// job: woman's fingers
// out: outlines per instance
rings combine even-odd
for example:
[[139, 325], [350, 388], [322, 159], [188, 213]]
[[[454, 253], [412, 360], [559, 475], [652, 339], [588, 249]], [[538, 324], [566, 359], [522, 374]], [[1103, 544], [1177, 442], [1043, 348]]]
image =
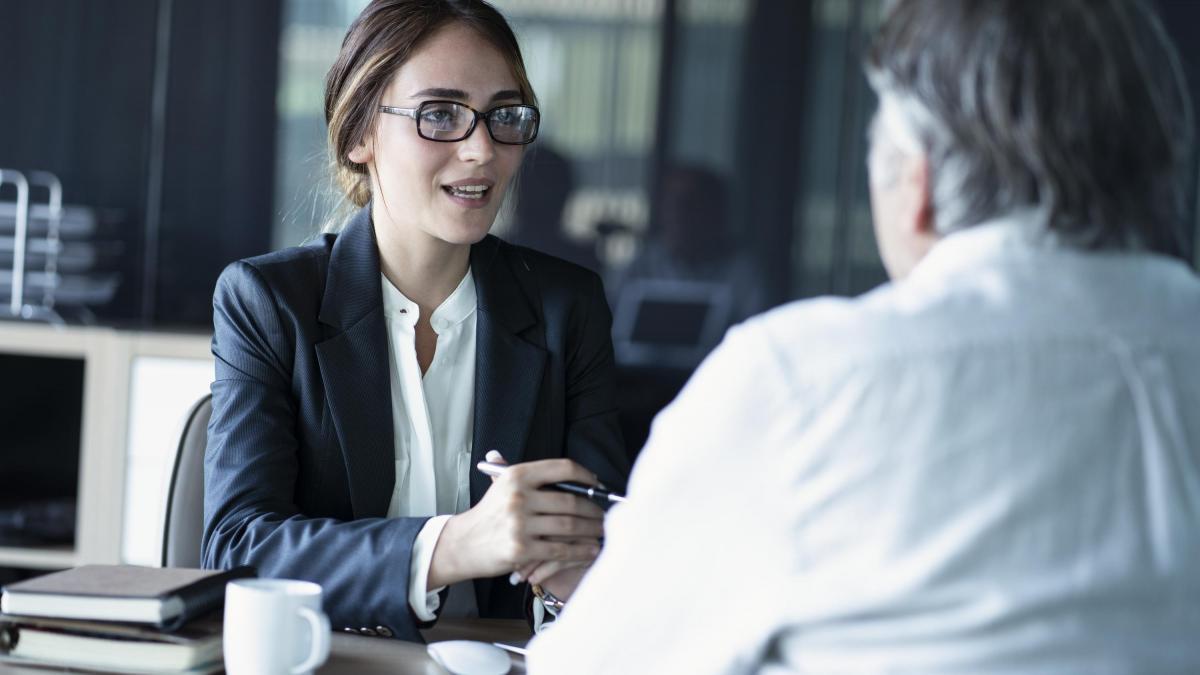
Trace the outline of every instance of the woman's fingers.
[[605, 515], [604, 510], [597, 505], [581, 497], [570, 493], [537, 489], [529, 492], [526, 498], [526, 505], [530, 513], [549, 515], [553, 514], [577, 517], [603, 521]]
[[542, 538], [592, 539], [595, 544], [604, 534], [603, 522], [600, 520], [561, 515], [540, 515], [529, 518], [525, 530], [526, 534]]
[[584, 540], [564, 541], [553, 541], [533, 540], [524, 550], [524, 555], [518, 567], [524, 567], [531, 563], [543, 563], [553, 561], [591, 563], [599, 554], [600, 548], [597, 542]]
[[562, 571], [574, 568], [588, 568], [593, 563], [585, 561], [549, 561], [540, 564], [522, 577], [532, 584], [542, 584]]
[[572, 564], [583, 565], [587, 563], [569, 563], [562, 561], [551, 561], [538, 564], [534, 569], [524, 576], [525, 580], [532, 584], [540, 584], [542, 580], [560, 569], [565, 565]]
[[598, 479], [594, 474], [573, 461], [566, 459], [550, 459], [522, 463], [514, 465], [506, 471], [505, 477], [514, 481], [523, 488], [537, 488], [550, 483], [571, 481], [591, 485], [597, 484]]
[[530, 575], [543, 563], [539, 561], [537, 562], [529, 563], [523, 566], [514, 573], [514, 578], [510, 578], [510, 583], [514, 584], [527, 580]]
[[[507, 465], [507, 462], [499, 451], [493, 449], [488, 451], [485, 455], [485, 461], [493, 463]], [[490, 476], [493, 484], [498, 478], [497, 476]]]
[[[590, 569], [590, 565], [580, 565], [568, 566], [542, 578], [538, 582], [543, 588], [563, 600], [570, 600], [579, 584]], [[543, 576], [535, 571], [534, 576]]]
[[[552, 576], [559, 571], [578, 566], [586, 567], [592, 563], [584, 561], [537, 561], [523, 566], [514, 573], [514, 578], [509, 580], [514, 584], [524, 581], [532, 583], [539, 583], [546, 578]], [[591, 544], [595, 542], [584, 540], [577, 540], [576, 543], [585, 544]]]
[[491, 552], [498, 556], [507, 571], [519, 571], [529, 564], [550, 560], [583, 560], [593, 558], [599, 553], [602, 525], [601, 521], [559, 516], [528, 516], [511, 518], [508, 523], [501, 526], [506, 532], [497, 532], [500, 536]]

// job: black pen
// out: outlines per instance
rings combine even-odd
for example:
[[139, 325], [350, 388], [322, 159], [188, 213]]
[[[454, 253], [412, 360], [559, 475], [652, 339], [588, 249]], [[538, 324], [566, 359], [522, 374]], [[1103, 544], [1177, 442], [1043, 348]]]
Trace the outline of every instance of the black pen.
[[[626, 498], [601, 487], [591, 486], [575, 482], [555, 482], [544, 487], [581, 496], [605, 508], [617, 503], [625, 502]], [[482, 461], [477, 464], [477, 469], [488, 476], [497, 477], [504, 473], [510, 466], [505, 464]]]

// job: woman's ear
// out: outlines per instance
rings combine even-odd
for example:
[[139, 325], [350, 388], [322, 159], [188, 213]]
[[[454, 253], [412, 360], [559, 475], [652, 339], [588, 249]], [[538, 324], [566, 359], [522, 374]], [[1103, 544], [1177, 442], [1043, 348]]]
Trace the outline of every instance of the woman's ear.
[[373, 150], [371, 146], [371, 141], [368, 140], [363, 143], [350, 150], [347, 154], [347, 158], [354, 163], [364, 165], [370, 163], [373, 158]]

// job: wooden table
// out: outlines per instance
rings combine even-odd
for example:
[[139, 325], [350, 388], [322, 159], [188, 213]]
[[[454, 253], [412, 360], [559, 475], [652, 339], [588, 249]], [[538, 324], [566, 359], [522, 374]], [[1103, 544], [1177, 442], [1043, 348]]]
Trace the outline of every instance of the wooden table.
[[[445, 671], [434, 663], [428, 656], [424, 645], [392, 639], [366, 637], [342, 633], [333, 636], [330, 659], [317, 672], [321, 675], [444, 675]], [[428, 642], [448, 640], [476, 640], [488, 642], [501, 642], [523, 646], [531, 637], [530, 629], [524, 620], [477, 619], [473, 620], [442, 620], [432, 629], [422, 632]], [[512, 673], [525, 673], [523, 657], [512, 655], [514, 665]]]
[[[330, 659], [316, 672], [322, 675], [444, 675], [445, 671], [434, 663], [428, 656], [424, 645], [392, 639], [335, 633], [332, 639]], [[523, 645], [532, 637], [527, 623], [522, 620], [475, 619], [471, 620], [444, 620], [423, 634], [429, 642], [462, 639]], [[89, 672], [73, 669], [56, 669], [0, 663], [0, 675], [45, 675], [49, 672]], [[523, 657], [513, 655], [513, 673], [524, 673]]]

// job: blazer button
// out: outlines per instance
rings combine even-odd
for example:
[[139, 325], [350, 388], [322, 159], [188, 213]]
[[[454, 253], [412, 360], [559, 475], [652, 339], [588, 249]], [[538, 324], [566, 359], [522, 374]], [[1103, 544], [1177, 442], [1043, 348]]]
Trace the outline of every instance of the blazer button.
[[357, 634], [358, 632], [357, 630], [351, 627], [344, 627], [342, 630], [347, 633], [353, 634]]
[[393, 631], [387, 627], [382, 625], [376, 627], [376, 631], [378, 635], [386, 638], [390, 638], [394, 635]]
[[369, 636], [373, 637], [377, 635], [376, 631], [370, 628], [366, 627], [359, 628], [359, 633], [365, 636]]

